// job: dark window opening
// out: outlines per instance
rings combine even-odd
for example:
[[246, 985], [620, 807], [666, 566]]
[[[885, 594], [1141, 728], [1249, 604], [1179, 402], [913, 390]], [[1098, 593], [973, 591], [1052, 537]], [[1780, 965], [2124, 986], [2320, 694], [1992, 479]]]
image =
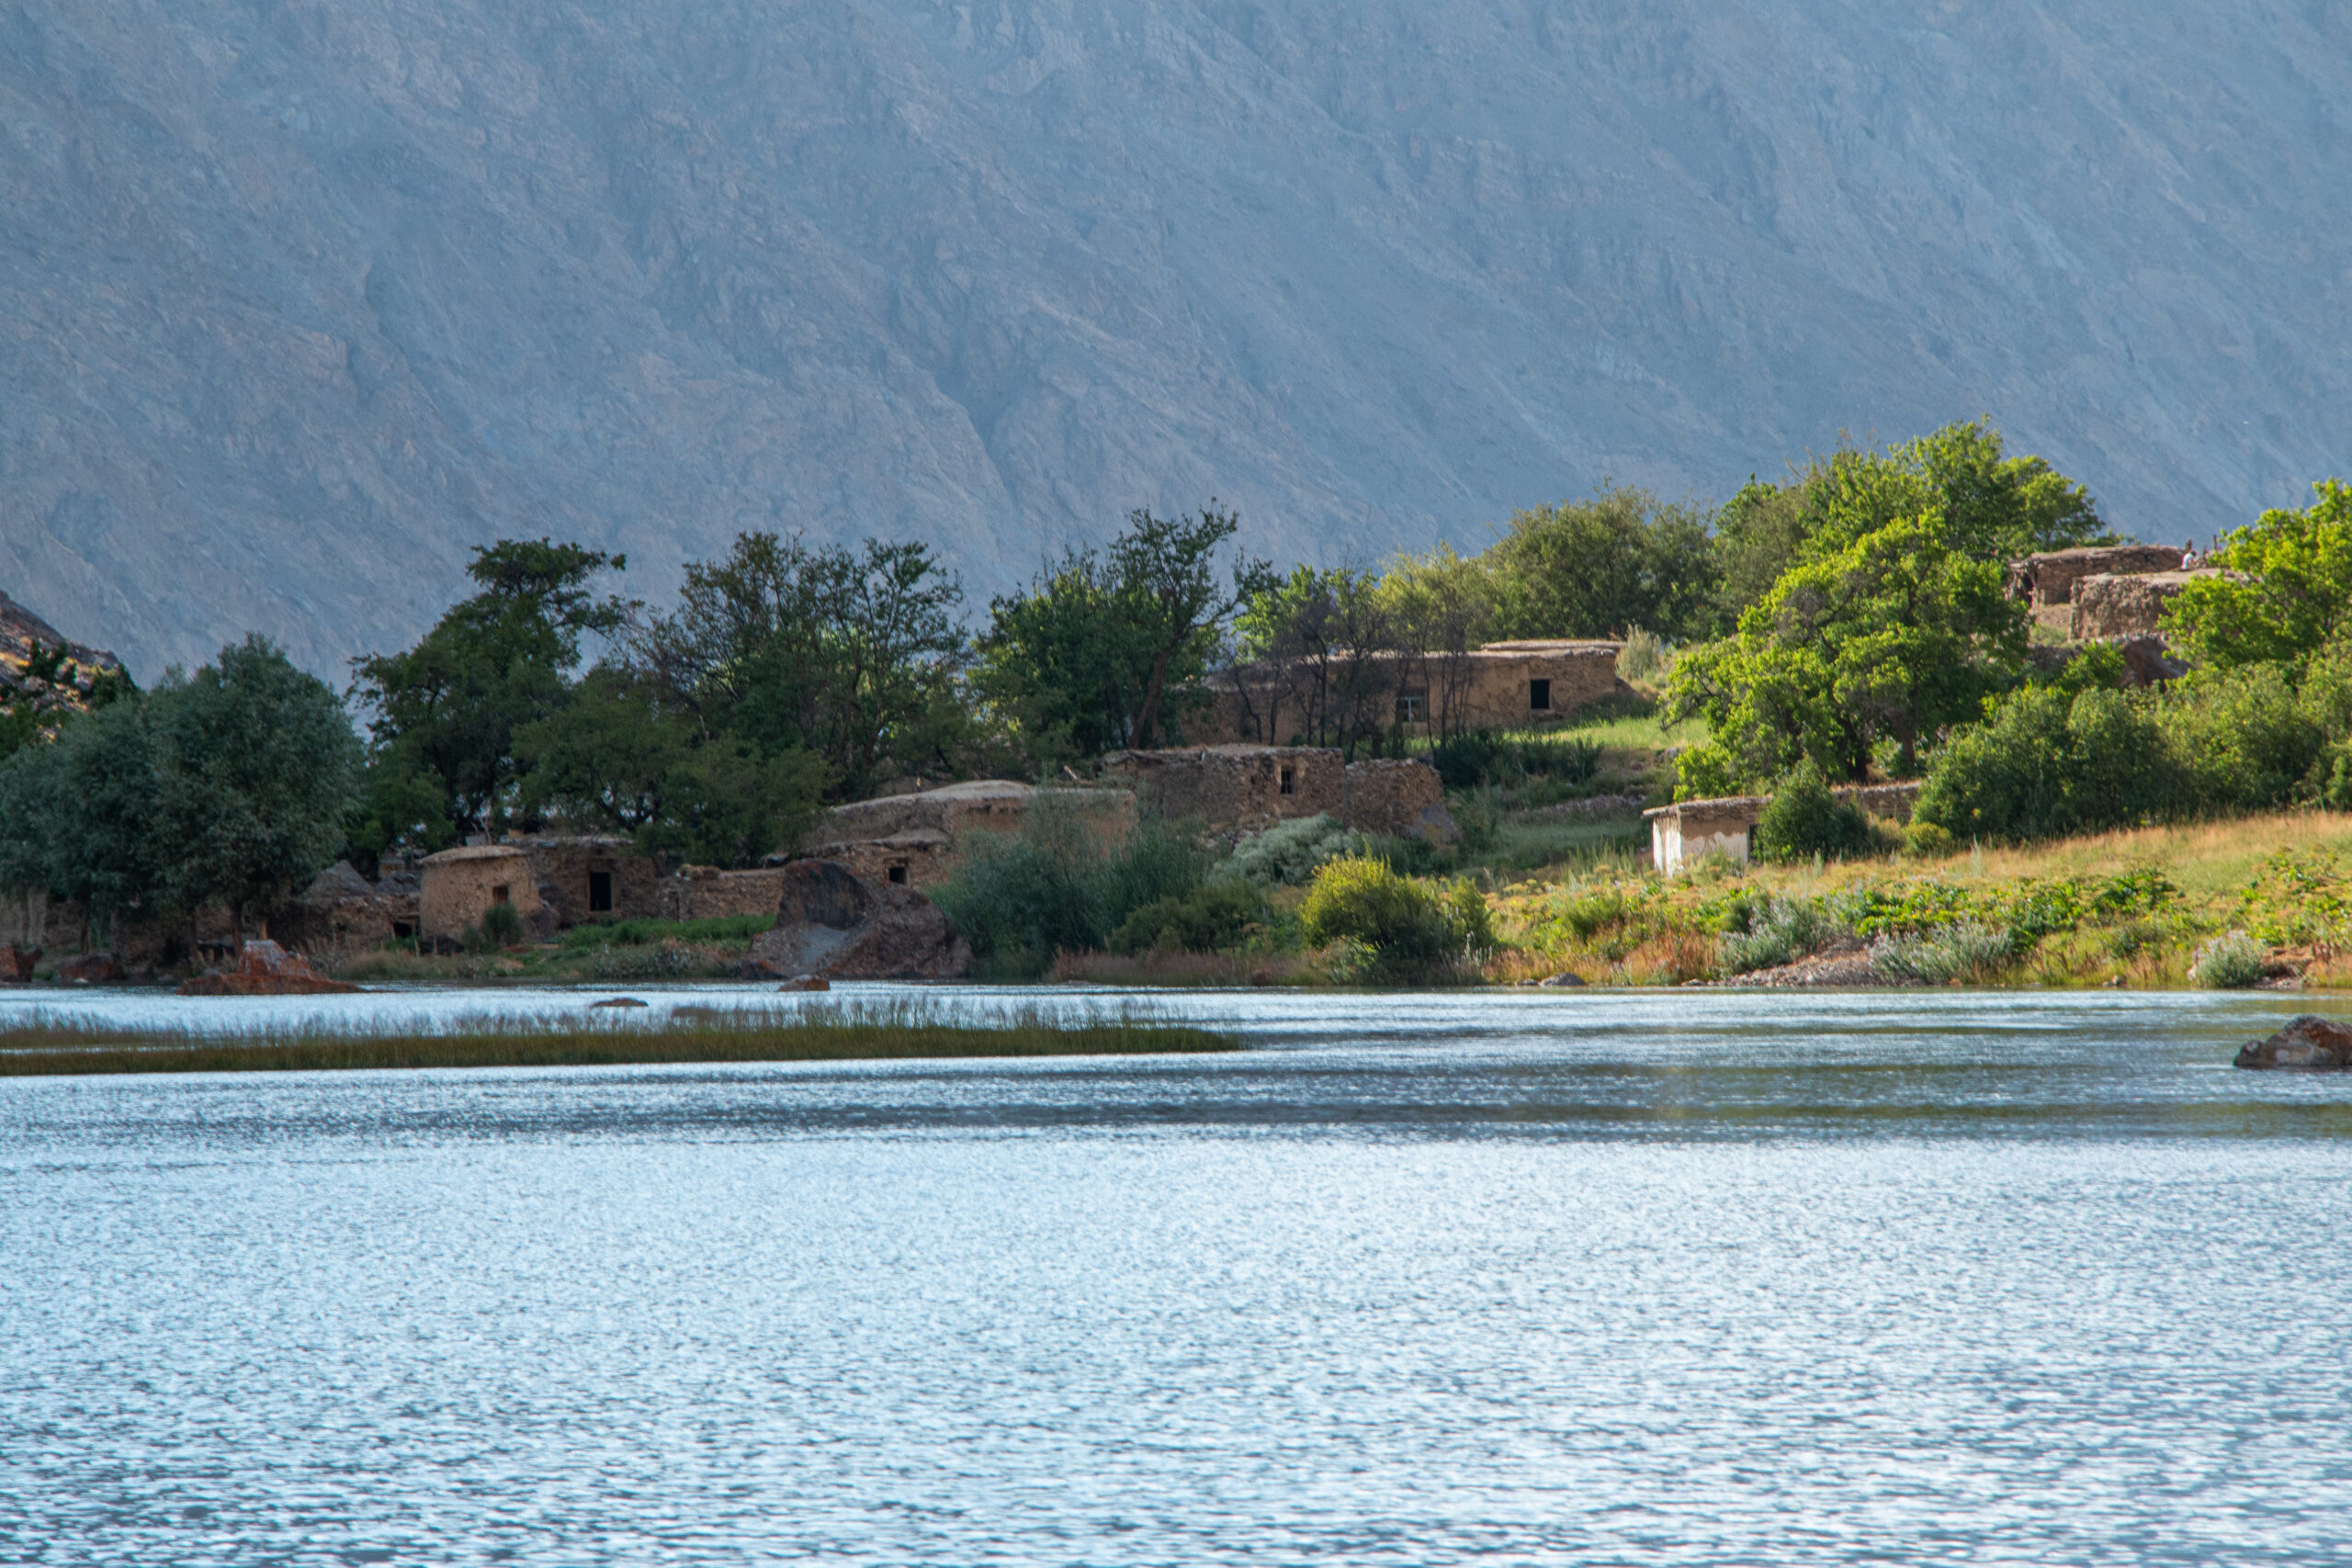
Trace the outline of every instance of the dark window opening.
[[1408, 691], [1398, 694], [1396, 705], [1396, 717], [1399, 724], [1415, 725], [1427, 723], [1427, 692]]
[[1547, 679], [1531, 679], [1530, 685], [1530, 711], [1549, 711], [1551, 707], [1551, 682]]
[[411, 923], [403, 921], [393, 921], [392, 926], [393, 935], [397, 938], [405, 939], [412, 938], [415, 933]]
[[613, 908], [613, 874], [607, 871], [591, 871], [588, 875], [588, 907], [591, 912], [610, 912]]
[[492, 888], [492, 899], [494, 904], [506, 904], [510, 902], [510, 888], [508, 885], [494, 885]]
[[1296, 792], [1295, 769], [1292, 766], [1285, 765], [1279, 769], [1279, 793], [1283, 795], [1294, 795]]
[[909, 877], [909, 866], [904, 863], [892, 863], [887, 867], [887, 878], [889, 883], [895, 885], [906, 885]]

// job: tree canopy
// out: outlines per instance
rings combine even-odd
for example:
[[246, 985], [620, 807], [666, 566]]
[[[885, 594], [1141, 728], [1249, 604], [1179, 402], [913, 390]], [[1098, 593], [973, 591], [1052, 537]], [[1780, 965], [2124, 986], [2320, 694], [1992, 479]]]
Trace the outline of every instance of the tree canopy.
[[2207, 561], [2238, 575], [2191, 580], [2166, 607], [2165, 624], [2198, 658], [2221, 667], [2307, 660], [2346, 628], [2346, 609], [2352, 609], [2352, 486], [2332, 479], [2314, 485], [2317, 500], [2305, 510], [2268, 509], [2253, 525], [2224, 534]]

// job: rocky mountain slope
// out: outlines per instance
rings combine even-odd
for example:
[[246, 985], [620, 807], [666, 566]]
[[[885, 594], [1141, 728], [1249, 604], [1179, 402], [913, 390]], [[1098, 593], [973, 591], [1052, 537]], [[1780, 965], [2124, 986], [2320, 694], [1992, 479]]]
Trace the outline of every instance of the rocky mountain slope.
[[1441, 7], [1398, 0], [64, 0], [0, 12], [0, 576], [54, 618], [115, 643], [142, 678], [259, 627], [320, 671], [412, 637], [455, 592], [469, 542], [543, 532], [626, 547], [647, 596], [747, 525], [924, 536], [947, 548], [982, 597], [1137, 504], [1238, 503], [1263, 552], [1338, 561], [1449, 536], [1474, 544], [1514, 506], [1583, 491], [1604, 476], [1713, 495], [1850, 432], [1889, 439], [1979, 412], [2091, 484], [2116, 523], [2146, 537], [2201, 536], [2344, 467], [2352, 429], [2351, 7], [2324, 4], [1959, 0], [1494, 0]]

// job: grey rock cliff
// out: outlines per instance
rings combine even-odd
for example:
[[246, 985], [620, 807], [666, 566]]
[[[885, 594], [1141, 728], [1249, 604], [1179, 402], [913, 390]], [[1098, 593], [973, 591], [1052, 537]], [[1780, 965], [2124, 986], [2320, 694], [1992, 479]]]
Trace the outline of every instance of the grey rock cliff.
[[256, 627], [319, 671], [412, 637], [457, 591], [468, 543], [546, 532], [629, 549], [634, 590], [653, 597], [746, 525], [933, 539], [983, 598], [1136, 504], [1238, 503], [1261, 552], [1339, 561], [1449, 536], [1474, 547], [1508, 511], [1617, 479], [1713, 494], [1851, 432], [1888, 439], [1981, 412], [2092, 485], [2115, 522], [2151, 539], [2209, 534], [2343, 466], [2352, 428], [2352, 231], [2340, 216], [2352, 155], [2352, 8], [2324, 6], [1804, 0], [1434, 6], [1395, 0], [842, 0], [795, 6], [752, 0], [65, 0], [0, 12], [0, 578], [61, 625], [117, 646], [142, 679]]

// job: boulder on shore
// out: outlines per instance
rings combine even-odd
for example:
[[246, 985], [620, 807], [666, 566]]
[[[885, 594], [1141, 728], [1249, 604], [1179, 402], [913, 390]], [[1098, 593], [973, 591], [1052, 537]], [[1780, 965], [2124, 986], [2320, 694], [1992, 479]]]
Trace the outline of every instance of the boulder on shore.
[[259, 939], [244, 942], [234, 967], [227, 971], [214, 970], [187, 981], [177, 990], [182, 996], [256, 996], [357, 993], [360, 987], [323, 976], [300, 953], [289, 953], [275, 941]]
[[2237, 1053], [2233, 1065], [2238, 1068], [2318, 1071], [2341, 1071], [2352, 1069], [2352, 1026], [2310, 1014], [2297, 1016], [2267, 1039], [2249, 1042]]
[[783, 980], [801, 976], [867, 979], [952, 978], [967, 972], [971, 951], [930, 898], [904, 886], [865, 881], [837, 862], [805, 859], [790, 862], [784, 867], [777, 925], [752, 940], [746, 964], [747, 977]]

